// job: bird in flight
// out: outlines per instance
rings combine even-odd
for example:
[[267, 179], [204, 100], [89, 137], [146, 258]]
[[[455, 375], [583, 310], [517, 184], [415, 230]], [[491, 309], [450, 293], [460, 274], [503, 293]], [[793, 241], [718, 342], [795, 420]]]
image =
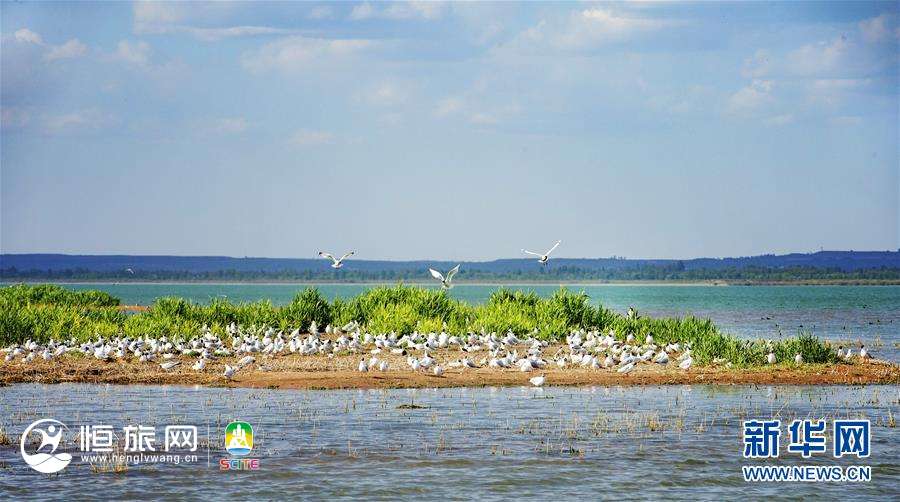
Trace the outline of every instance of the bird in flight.
[[329, 253], [320, 251], [318, 254], [321, 257], [330, 259], [334, 263], [332, 263], [331, 267], [337, 269], [341, 268], [343, 265], [343, 260], [353, 255], [356, 252], [352, 251], [347, 253], [339, 258], [335, 258], [335, 256]]
[[537, 253], [523, 249], [522, 250], [524, 253], [540, 257], [539, 258], [538, 262], [542, 265], [548, 264], [549, 259], [549, 255], [560, 245], [561, 241], [557, 241], [548, 251], [542, 254], [541, 253]]
[[454, 275], [459, 271], [460, 265], [455, 266], [455, 267], [448, 271], [446, 277], [439, 272], [433, 269], [429, 268], [430, 273], [433, 277], [441, 282], [443, 289], [449, 289], [453, 287], [451, 282]]

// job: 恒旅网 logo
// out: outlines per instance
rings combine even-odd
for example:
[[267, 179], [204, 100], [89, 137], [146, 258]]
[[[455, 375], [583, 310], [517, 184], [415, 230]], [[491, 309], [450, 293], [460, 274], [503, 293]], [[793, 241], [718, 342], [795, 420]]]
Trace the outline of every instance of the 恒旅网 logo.
[[247, 455], [251, 452], [253, 445], [253, 430], [249, 423], [240, 421], [236, 421], [228, 424], [225, 431], [225, 448], [228, 453], [235, 456], [242, 456]]
[[[72, 456], [66, 452], [57, 453], [63, 438], [63, 430], [69, 430], [66, 425], [54, 419], [42, 419], [34, 422], [27, 427], [23, 433], [20, 442], [20, 449], [22, 457], [31, 468], [41, 473], [50, 474], [58, 472], [65, 468], [72, 461]], [[38, 435], [40, 439], [35, 448], [33, 442], [28, 441], [32, 434]], [[28, 447], [26, 450], [26, 442]]]

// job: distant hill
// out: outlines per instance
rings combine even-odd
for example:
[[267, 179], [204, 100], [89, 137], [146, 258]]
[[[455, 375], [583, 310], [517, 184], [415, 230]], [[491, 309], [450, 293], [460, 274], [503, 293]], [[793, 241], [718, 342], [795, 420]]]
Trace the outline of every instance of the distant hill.
[[[809, 254], [766, 255], [726, 258], [663, 259], [655, 260], [615, 258], [557, 258], [547, 267], [542, 267], [532, 259], [504, 259], [480, 262], [462, 262], [461, 280], [519, 279], [526, 280], [681, 280], [739, 279], [780, 280], [830, 278], [860, 278], [883, 279], [900, 278], [900, 251], [823, 251]], [[417, 260], [411, 261], [349, 260], [343, 269], [335, 272], [323, 259], [311, 259], [203, 256], [84, 255], [43, 254], [0, 254], [0, 279], [102, 279], [106, 278], [160, 280], [245, 280], [262, 279], [285, 280], [398, 280], [421, 279], [429, 267], [447, 270], [458, 262]]]

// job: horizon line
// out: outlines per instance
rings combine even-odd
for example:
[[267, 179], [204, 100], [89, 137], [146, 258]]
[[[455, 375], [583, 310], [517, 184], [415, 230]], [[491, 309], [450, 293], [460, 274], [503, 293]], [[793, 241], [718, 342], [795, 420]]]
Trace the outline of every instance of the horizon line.
[[[614, 255], [610, 256], [586, 257], [554, 257], [553, 260], [611, 260], [634, 261], [684, 261], [708, 259], [721, 260], [741, 258], [743, 259], [770, 256], [777, 257], [795, 255], [814, 255], [822, 253], [900, 253], [900, 248], [884, 250], [843, 250], [839, 249], [829, 250], [822, 249], [810, 252], [768, 253], [734, 256], [698, 256], [687, 258], [637, 258]], [[12, 253], [0, 252], [0, 258], [7, 256], [34, 256], [38, 255], [51, 256], [82, 257], [145, 257], [168, 258], [225, 258], [238, 260], [245, 259], [290, 260], [321, 260], [319, 256], [301, 257], [241, 256], [206, 254], [185, 255], [177, 254], [133, 254], [121, 253], [99, 254], [47, 252], [36, 252]], [[535, 258], [523, 257], [502, 257], [490, 259], [455, 259], [433, 258], [398, 259], [377, 259], [355, 258], [350, 261], [358, 262], [448, 262], [471, 263], [490, 262], [504, 260], [518, 260], [531, 261]]]

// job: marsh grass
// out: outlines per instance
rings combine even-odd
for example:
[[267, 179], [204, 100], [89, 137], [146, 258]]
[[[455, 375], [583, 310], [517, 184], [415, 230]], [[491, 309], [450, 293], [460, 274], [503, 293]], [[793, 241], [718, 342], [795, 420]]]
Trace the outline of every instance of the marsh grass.
[[117, 445], [112, 451], [101, 460], [90, 464], [91, 471], [96, 474], [112, 473], [115, 474], [123, 473], [128, 471], [128, 465], [124, 458], [126, 453], [122, 445]]
[[354, 320], [369, 332], [379, 333], [446, 332], [458, 335], [474, 332], [514, 332], [521, 337], [531, 335], [543, 340], [558, 341], [574, 330], [613, 330], [616, 337], [623, 340], [631, 333], [640, 341], [652, 334], [657, 344], [675, 343], [690, 344], [694, 359], [701, 365], [707, 365], [719, 358], [737, 367], [763, 366], [768, 350], [774, 350], [778, 361], [792, 361], [796, 353], [802, 354], [805, 363], [835, 363], [837, 359], [833, 348], [807, 332], [796, 337], [767, 342], [743, 340], [719, 331], [712, 321], [689, 316], [672, 318], [628, 317], [591, 302], [586, 294], [561, 288], [547, 299], [533, 293], [501, 288], [493, 292], [485, 304], [471, 305], [452, 298], [444, 291], [402, 285], [373, 288], [353, 298], [329, 301], [314, 287], [297, 293], [289, 304], [278, 307], [267, 301], [234, 303], [219, 297], [204, 305], [173, 297], [161, 297], [145, 312], [126, 314], [117, 309], [120, 300], [100, 291], [73, 292], [54, 285], [18, 285], [0, 288], [0, 344], [5, 345], [33, 340], [43, 343], [51, 339], [84, 341], [101, 336], [197, 336], [204, 326], [223, 337], [228, 324], [235, 323], [252, 332], [271, 325], [283, 330], [306, 329], [312, 322], [339, 326]]

